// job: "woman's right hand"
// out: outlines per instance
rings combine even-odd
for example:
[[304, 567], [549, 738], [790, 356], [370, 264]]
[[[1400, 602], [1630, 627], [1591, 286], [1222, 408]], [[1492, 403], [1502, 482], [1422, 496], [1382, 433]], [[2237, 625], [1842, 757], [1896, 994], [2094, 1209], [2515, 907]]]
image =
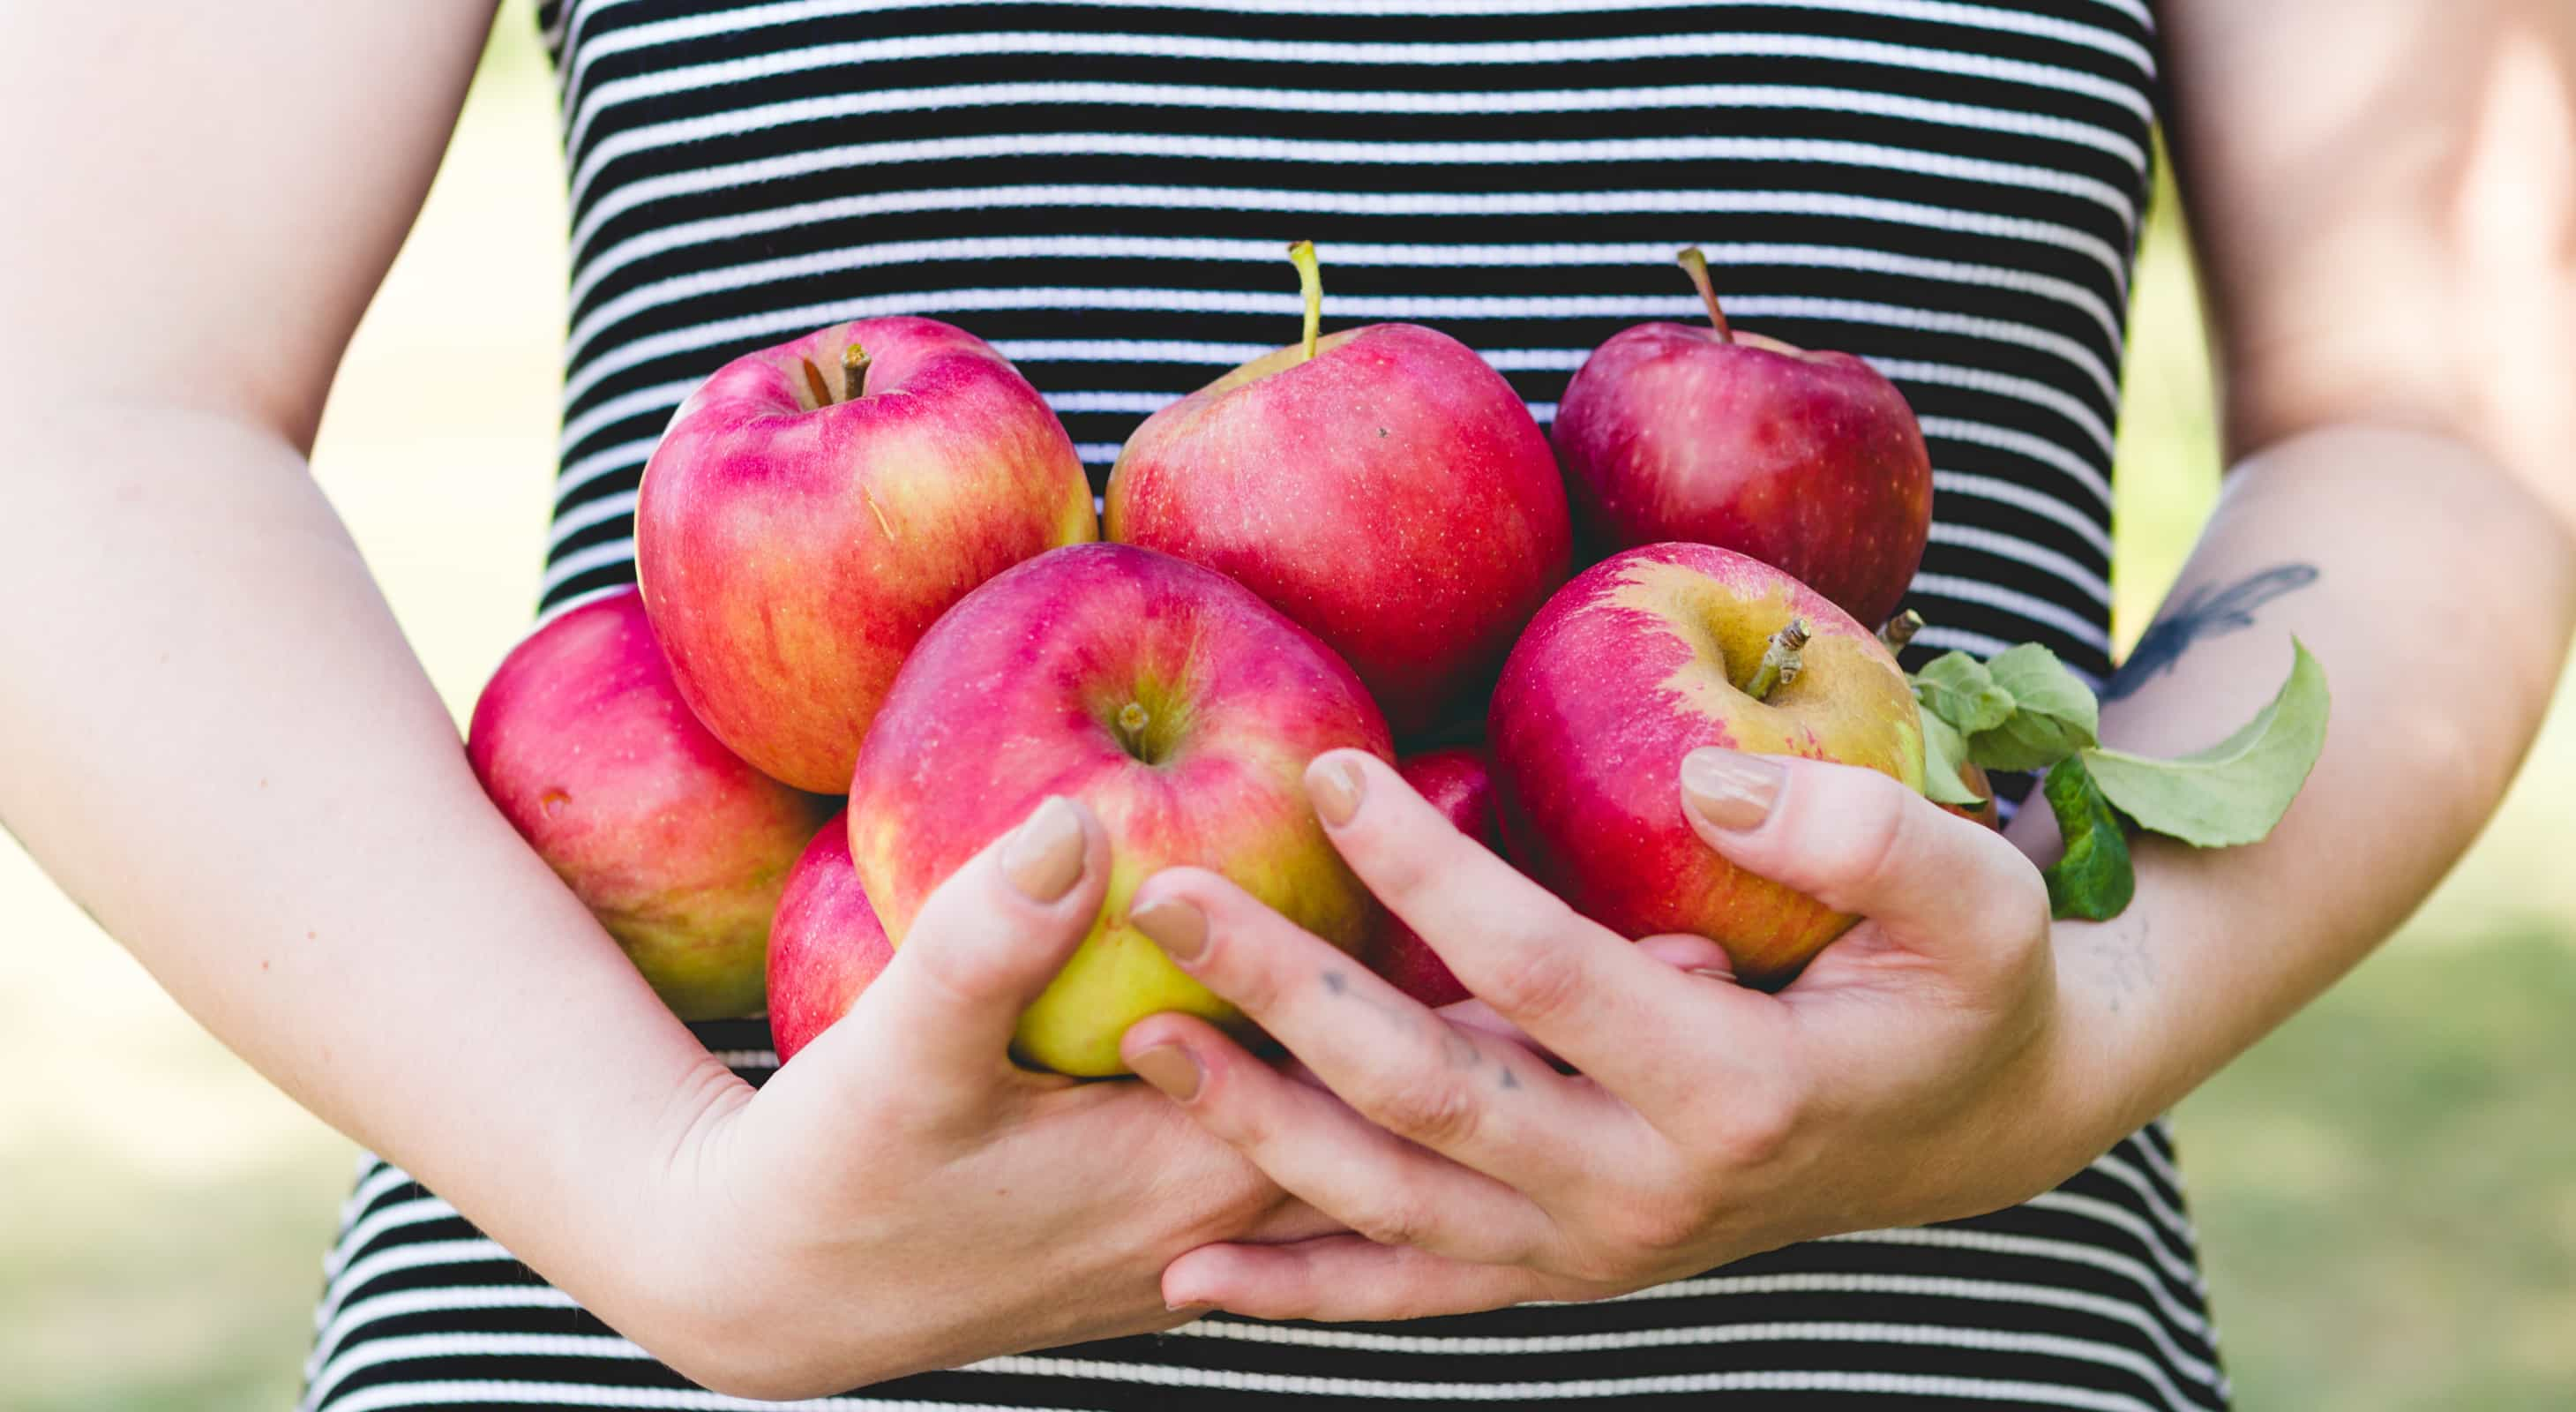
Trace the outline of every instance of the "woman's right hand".
[[1017, 1068], [1007, 1053], [1016, 1020], [1082, 941], [1099, 909], [1110, 863], [1106, 834], [1087, 808], [1052, 798], [934, 892], [894, 960], [850, 1011], [756, 1093], [711, 1060], [703, 1086], [677, 1104], [658, 1184], [613, 1316], [629, 1336], [688, 1376], [719, 1391], [768, 1399], [818, 1395], [1000, 1354], [1171, 1327], [1192, 1316], [1167, 1309], [1159, 1292], [1162, 1267], [1183, 1251], [1217, 1239], [1290, 1240], [1335, 1230], [1141, 1082], [1080, 1082]]

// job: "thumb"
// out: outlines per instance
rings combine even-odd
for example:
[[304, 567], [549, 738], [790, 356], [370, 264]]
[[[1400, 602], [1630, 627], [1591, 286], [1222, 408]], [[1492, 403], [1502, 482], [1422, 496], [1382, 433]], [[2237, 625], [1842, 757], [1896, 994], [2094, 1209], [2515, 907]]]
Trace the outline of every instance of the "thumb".
[[1686, 754], [1679, 771], [1682, 811], [1699, 837], [1735, 864], [1842, 912], [1865, 917], [1918, 952], [1973, 946], [1994, 935], [2023, 936], [2049, 915], [2044, 884], [2026, 857], [1999, 833], [1947, 812], [1902, 782], [1872, 769], [1798, 758], [1744, 753], [1709, 746]]
[[1052, 980], [1083, 941], [1099, 913], [1111, 865], [1106, 831], [1086, 805], [1050, 795], [1021, 824], [974, 856], [931, 893], [884, 973], [862, 996], [849, 1024], [835, 1025], [823, 1038], [848, 1030], [881, 1044], [917, 1074], [984, 1085], [1010, 1070], [1008, 1051], [1020, 1014]]

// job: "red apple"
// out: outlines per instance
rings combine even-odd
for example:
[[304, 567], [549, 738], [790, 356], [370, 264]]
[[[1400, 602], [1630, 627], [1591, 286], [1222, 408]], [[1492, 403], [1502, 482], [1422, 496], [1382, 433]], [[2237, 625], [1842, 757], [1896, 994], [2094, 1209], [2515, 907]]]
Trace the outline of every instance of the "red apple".
[[1836, 351], [1806, 352], [1764, 336], [1729, 329], [1696, 248], [1682, 256], [1709, 310], [1711, 328], [1652, 322], [1623, 330], [1597, 349], [1569, 382], [1554, 420], [1554, 440], [1582, 533], [1599, 553], [1665, 541], [1700, 542], [1738, 551], [1787, 571], [1864, 623], [1876, 625], [1894, 613], [1920, 562], [1929, 534], [1933, 488], [1928, 453], [1912, 410], [1894, 385], [1858, 357]]
[[905, 655], [937, 616], [983, 580], [1046, 549], [1097, 537], [1089, 486], [1070, 440], [1042, 398], [998, 352], [966, 332], [925, 318], [858, 320], [739, 358], [718, 370], [680, 407], [644, 472], [635, 518], [640, 585], [687, 701], [721, 740], [770, 775], [811, 791], [833, 793], [845, 787], [860, 741]]
[[1002, 574], [966, 597], [927, 633], [900, 673], [863, 748], [850, 789], [851, 845], [860, 879], [898, 948], [931, 890], [1051, 794], [1086, 801], [1111, 838], [1112, 870], [1102, 911], [1080, 950], [1020, 1020], [1017, 1046], [1025, 1059], [1073, 1075], [1124, 1073], [1117, 1045], [1127, 1026], [1151, 1013], [1174, 1009], [1234, 1023], [1238, 1014], [1171, 963], [1128, 922], [1128, 901], [1140, 880], [1169, 865], [1217, 869], [1306, 929], [1348, 950], [1359, 946], [1381, 915], [1324, 835], [1301, 785], [1305, 765], [1325, 750], [1351, 746], [1392, 758], [1386, 726], [1351, 669], [1312, 636], [1241, 587], [1207, 569], [1130, 545], [1102, 544], [1056, 550]]
[[822, 826], [793, 866], [771, 927], [767, 967], [768, 1011], [774, 1049], [783, 1064], [848, 1011], [892, 959], [893, 948], [859, 881], [848, 846], [845, 811]]
[[761, 1008], [769, 926], [791, 866], [831, 804], [765, 777], [726, 749], [694, 716], [680, 695], [635, 591], [621, 590], [559, 615], [508, 654], [482, 693], [469, 726], [467, 757], [490, 799], [600, 920], [670, 1007], [686, 1020], [717, 1019], [753, 1014]]
[[[1691, 932], [1723, 944], [1743, 980], [1762, 985], [1781, 983], [1855, 920], [1785, 887], [1740, 870], [1697, 837], [1683, 815], [1677, 780], [1682, 757], [1703, 745], [1806, 757], [1877, 769], [1920, 791], [1925, 769], [1920, 717], [1906, 678], [1876, 635], [1788, 574], [1742, 554], [1702, 544], [1666, 543], [1623, 552], [1580, 574], [1543, 608], [1506, 663], [1489, 717], [1489, 743], [1505, 837], [1514, 861], [1578, 910], [1629, 937]], [[1767, 685], [1774, 640], [1796, 647], [1793, 622], [1805, 627], [1794, 676]]]
[[[1489, 765], [1484, 752], [1474, 748], [1446, 748], [1412, 756], [1398, 762], [1399, 773], [1455, 826], [1498, 854], [1504, 851], [1495, 805]], [[1429, 944], [1400, 919], [1390, 916], [1384, 935], [1373, 952], [1372, 968], [1419, 1003], [1435, 1008], [1470, 998], [1471, 994]]]
[[1309, 245], [1296, 248], [1308, 298], [1305, 340], [1246, 364], [1151, 417], [1127, 440], [1105, 490], [1106, 535], [1208, 565], [1245, 585], [1331, 646], [1359, 673], [1400, 737], [1411, 737], [1463, 710], [1471, 714], [1515, 634], [1569, 571], [1572, 532], [1562, 483], [1542, 433], [1511, 386], [1474, 352], [1445, 334], [1411, 324], [1379, 324], [1317, 337], [1320, 291]]

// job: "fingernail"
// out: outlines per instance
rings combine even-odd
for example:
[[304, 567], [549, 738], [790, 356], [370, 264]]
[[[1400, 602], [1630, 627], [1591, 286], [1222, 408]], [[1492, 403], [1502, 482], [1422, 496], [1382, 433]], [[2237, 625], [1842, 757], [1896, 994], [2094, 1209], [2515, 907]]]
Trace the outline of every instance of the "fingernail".
[[1206, 947], [1207, 927], [1203, 913], [1189, 902], [1176, 897], [1156, 898], [1130, 912], [1130, 922], [1174, 961], [1185, 964], [1196, 960]]
[[1779, 764], [1757, 756], [1716, 748], [1702, 748], [1686, 755], [1680, 769], [1681, 789], [1690, 807], [1704, 820], [1722, 830], [1738, 831], [1756, 828], [1770, 815], [1785, 774]]
[[1002, 870], [1015, 889], [1032, 901], [1049, 904], [1063, 897], [1079, 880], [1084, 869], [1086, 846], [1083, 828], [1074, 808], [1060, 796], [1049, 796], [1005, 842], [1000, 859]]
[[1312, 802], [1323, 822], [1330, 827], [1339, 827], [1352, 819], [1362, 800], [1365, 783], [1358, 767], [1346, 758], [1314, 761], [1306, 773], [1306, 785]]
[[1732, 984], [1738, 979], [1731, 970], [1715, 968], [1696, 968], [1687, 973]]
[[1138, 1053], [1132, 1061], [1132, 1067], [1141, 1078], [1175, 1101], [1187, 1102], [1194, 1098], [1202, 1082], [1202, 1072], [1196, 1058], [1181, 1045], [1167, 1044], [1153, 1047]]

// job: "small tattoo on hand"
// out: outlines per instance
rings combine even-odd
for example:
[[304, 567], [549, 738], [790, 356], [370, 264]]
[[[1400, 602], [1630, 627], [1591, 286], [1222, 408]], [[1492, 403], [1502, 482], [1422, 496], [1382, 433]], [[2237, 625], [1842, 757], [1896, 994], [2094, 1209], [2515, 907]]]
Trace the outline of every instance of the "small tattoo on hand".
[[1445, 1054], [1452, 1068], [1474, 1068], [1482, 1061], [1482, 1054], [1471, 1038], [1435, 1018], [1434, 1023], [1439, 1025], [1441, 1042]]

